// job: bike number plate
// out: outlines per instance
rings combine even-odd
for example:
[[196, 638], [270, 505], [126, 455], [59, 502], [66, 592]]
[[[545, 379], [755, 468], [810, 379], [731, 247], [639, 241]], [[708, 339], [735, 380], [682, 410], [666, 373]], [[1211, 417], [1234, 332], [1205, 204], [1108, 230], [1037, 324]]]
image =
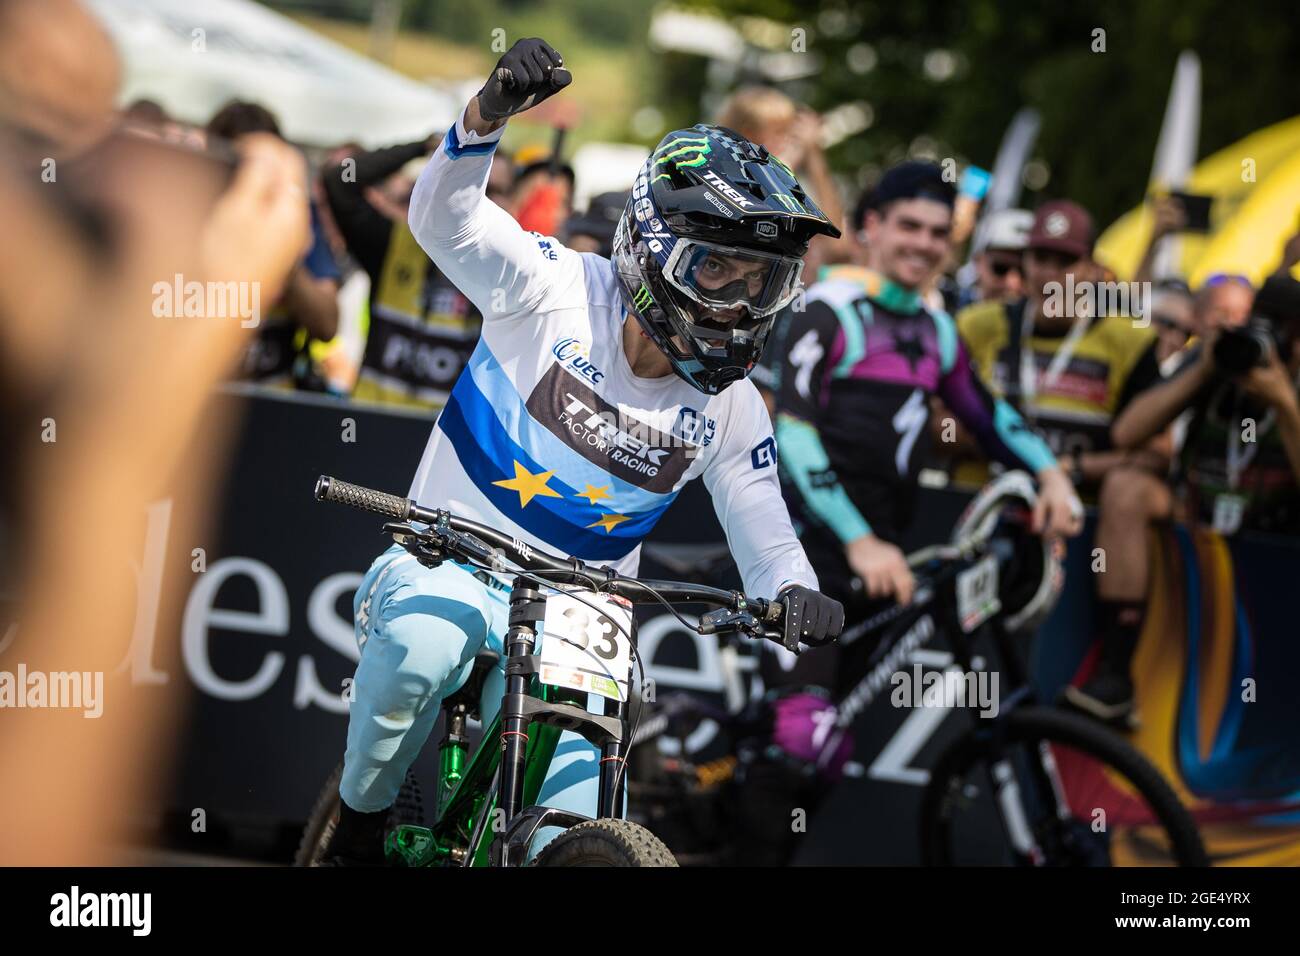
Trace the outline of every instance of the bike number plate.
[[956, 579], [956, 594], [958, 615], [963, 632], [969, 633], [997, 613], [1002, 608], [998, 592], [998, 564], [995, 556], [989, 555], [969, 569], [960, 573]]
[[566, 594], [548, 595], [540, 650], [540, 681], [545, 684], [575, 689], [618, 701], [626, 701], [631, 671], [632, 608], [630, 604], [615, 596], [584, 591], [580, 601]]

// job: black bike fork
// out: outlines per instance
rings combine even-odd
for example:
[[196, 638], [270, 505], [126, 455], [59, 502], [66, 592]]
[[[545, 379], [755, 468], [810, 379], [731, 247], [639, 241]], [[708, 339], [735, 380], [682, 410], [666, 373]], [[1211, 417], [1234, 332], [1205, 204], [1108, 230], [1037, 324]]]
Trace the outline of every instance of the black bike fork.
[[522, 808], [525, 779], [525, 766], [530, 718], [522, 708], [513, 703], [523, 701], [529, 691], [529, 671], [524, 667], [510, 667], [510, 663], [519, 662], [533, 654], [537, 637], [535, 623], [544, 619], [546, 599], [542, 593], [526, 585], [521, 578], [515, 578], [510, 597], [509, 626], [505, 642], [507, 656], [506, 683], [501, 726], [501, 772], [500, 805], [506, 827]]
[[[626, 773], [622, 772], [626, 760], [622, 740], [609, 739], [602, 744], [599, 777], [598, 818], [623, 818]], [[606, 698], [604, 704], [604, 715], [616, 718], [621, 726], [626, 726], [626, 714], [629, 703]]]

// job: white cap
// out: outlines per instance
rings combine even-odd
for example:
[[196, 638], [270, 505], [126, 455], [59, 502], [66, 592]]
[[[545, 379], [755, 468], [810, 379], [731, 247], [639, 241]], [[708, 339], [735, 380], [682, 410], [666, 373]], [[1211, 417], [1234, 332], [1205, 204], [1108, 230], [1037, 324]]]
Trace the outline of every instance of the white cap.
[[988, 249], [1023, 250], [1027, 245], [1029, 232], [1034, 220], [1033, 214], [1027, 210], [1017, 209], [1005, 209], [991, 213], [980, 221], [974, 245], [974, 252], [979, 253]]

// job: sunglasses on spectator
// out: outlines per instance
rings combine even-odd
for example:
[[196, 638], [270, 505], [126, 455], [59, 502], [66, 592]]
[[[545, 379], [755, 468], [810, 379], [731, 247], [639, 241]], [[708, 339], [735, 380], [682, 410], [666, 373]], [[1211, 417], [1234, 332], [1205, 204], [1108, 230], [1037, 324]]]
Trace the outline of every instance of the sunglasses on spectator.
[[1156, 314], [1152, 316], [1152, 320], [1157, 327], [1163, 330], [1179, 333], [1185, 341], [1190, 336], [1190, 332], [1176, 320], [1166, 315]]
[[1216, 273], [1209, 276], [1202, 284], [1201, 288], [1211, 288], [1232, 283], [1239, 284], [1249, 289], [1253, 290], [1253, 284], [1249, 277], [1241, 274], [1223, 273]]
[[989, 260], [989, 269], [996, 277], [1003, 278], [1013, 271], [1023, 276], [1023, 267], [1019, 259], [1009, 260], [1004, 259], [998, 260]]
[[1048, 249], [1029, 249], [1027, 254], [1037, 262], [1051, 265], [1060, 268], [1064, 268], [1080, 262], [1081, 258], [1059, 251]]

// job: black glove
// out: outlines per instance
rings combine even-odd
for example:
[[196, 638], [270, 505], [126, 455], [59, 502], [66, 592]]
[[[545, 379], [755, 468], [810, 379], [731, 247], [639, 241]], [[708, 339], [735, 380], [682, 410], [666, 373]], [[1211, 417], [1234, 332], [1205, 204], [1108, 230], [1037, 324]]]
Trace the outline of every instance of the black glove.
[[797, 585], [784, 590], [777, 599], [785, 606], [782, 616], [783, 634], [783, 644], [793, 652], [800, 642], [813, 646], [818, 646], [832, 642], [841, 634], [844, 622], [844, 610], [841, 603], [816, 591]]
[[501, 58], [487, 82], [478, 94], [479, 112], [483, 119], [490, 121], [502, 119], [531, 108], [568, 85], [572, 79], [570, 72], [562, 68], [563, 60], [560, 54], [544, 41], [538, 38], [519, 39]]

